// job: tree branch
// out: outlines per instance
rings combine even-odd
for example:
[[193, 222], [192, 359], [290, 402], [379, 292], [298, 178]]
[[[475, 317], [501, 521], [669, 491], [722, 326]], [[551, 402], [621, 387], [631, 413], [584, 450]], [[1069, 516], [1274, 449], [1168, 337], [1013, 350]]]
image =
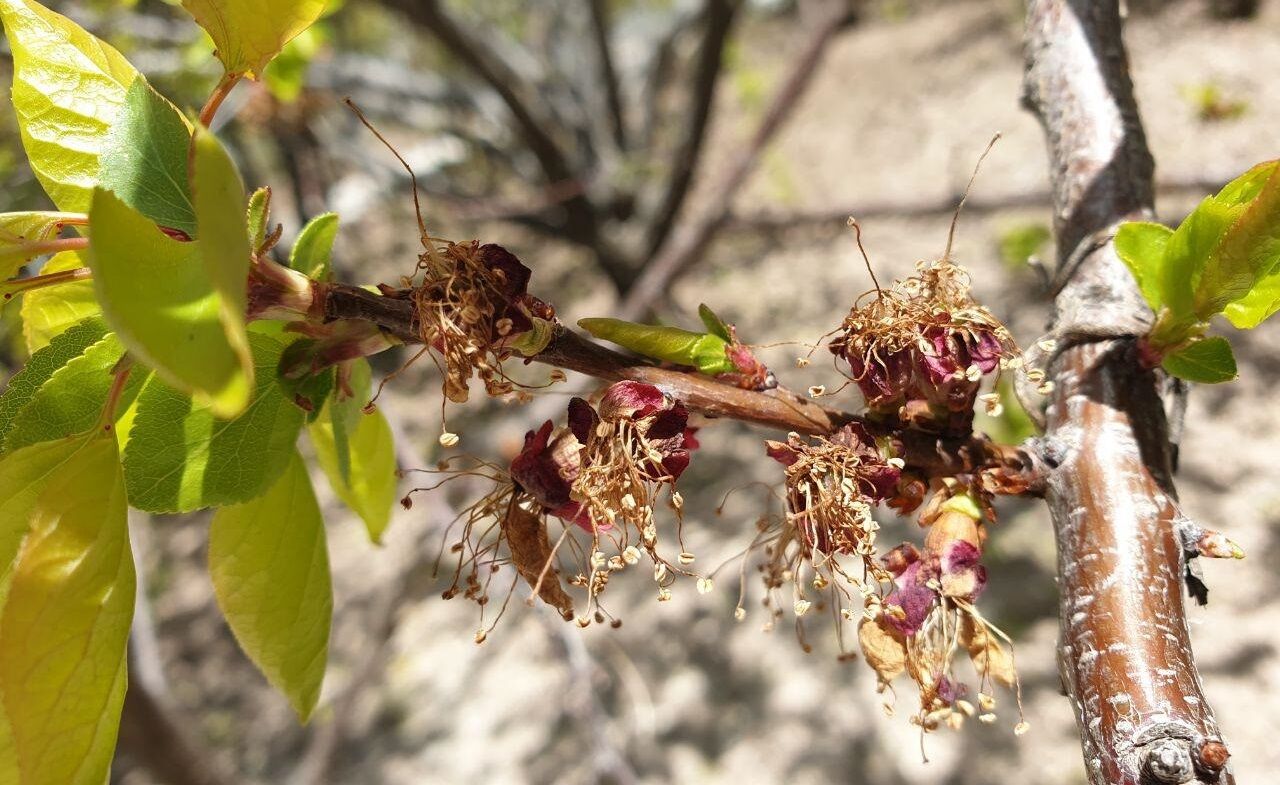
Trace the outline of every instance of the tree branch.
[[603, 84], [615, 143], [619, 150], [625, 150], [628, 146], [628, 134], [619, 81], [614, 61], [610, 30], [608, 0], [590, 0], [589, 9], [593, 39], [596, 50], [600, 80]]
[[734, 197], [753, 171], [762, 152], [788, 118], [809, 86], [828, 45], [849, 16], [848, 6], [841, 2], [827, 4], [821, 17], [815, 24], [809, 37], [748, 143], [728, 166], [718, 181], [711, 187], [708, 199], [710, 210], [684, 231], [669, 239], [647, 265], [619, 308], [618, 318], [636, 320], [663, 295], [670, 284], [699, 258], [729, 217]]
[[[459, 62], [484, 82], [500, 97], [513, 117], [517, 131], [538, 162], [548, 183], [554, 187], [580, 181], [580, 176], [550, 130], [556, 126], [544, 113], [536, 112], [529, 98], [533, 91], [520, 76], [483, 41], [479, 40], [456, 21], [439, 0], [382, 0], [387, 6], [398, 10], [439, 40]], [[583, 193], [579, 192], [564, 201], [566, 233], [574, 240], [594, 247], [599, 243], [600, 231], [595, 210]]]
[[687, 120], [683, 139], [671, 162], [670, 175], [665, 192], [645, 233], [643, 258], [650, 259], [659, 250], [669, 234], [684, 203], [700, 159], [723, 63], [725, 47], [740, 4], [737, 0], [706, 0], [702, 19], [703, 33], [699, 46], [688, 103], [683, 113]]
[[1166, 421], [1154, 374], [1139, 369], [1131, 337], [1151, 318], [1130, 274], [1115, 254], [1109, 233], [1118, 221], [1152, 215], [1152, 163], [1134, 100], [1117, 3], [1076, 0], [1030, 0], [1027, 17], [1025, 103], [1042, 121], [1049, 146], [1055, 225], [1060, 264], [1055, 323], [1058, 334], [1088, 333], [1092, 338], [1063, 348], [1050, 369], [1057, 386], [1049, 401], [1045, 442], [1051, 467], [1045, 492], [1057, 534], [1061, 635], [1059, 659], [1064, 686], [1075, 708], [1090, 783], [1231, 783], [1218, 730], [1202, 690], [1190, 647], [1182, 590], [1185, 560], [1173, 523], [1178, 518]]
[[[640, 359], [627, 357], [586, 339], [563, 327], [558, 327], [551, 343], [531, 360], [608, 381], [633, 380], [655, 385], [695, 412], [714, 418], [727, 418], [775, 429], [810, 434], [829, 434], [848, 423], [859, 422], [873, 434], [890, 438], [895, 454], [901, 456], [908, 467], [928, 476], [951, 476], [999, 465], [1034, 477], [1040, 467], [1020, 448], [996, 445], [985, 437], [943, 438], [917, 430], [898, 427], [897, 423], [873, 420], [818, 404], [782, 388], [763, 391], [746, 390], [695, 372], [658, 367]], [[326, 320], [351, 319], [369, 321], [407, 343], [421, 343], [409, 299], [375, 294], [359, 287], [334, 283], [315, 285], [316, 313]]]

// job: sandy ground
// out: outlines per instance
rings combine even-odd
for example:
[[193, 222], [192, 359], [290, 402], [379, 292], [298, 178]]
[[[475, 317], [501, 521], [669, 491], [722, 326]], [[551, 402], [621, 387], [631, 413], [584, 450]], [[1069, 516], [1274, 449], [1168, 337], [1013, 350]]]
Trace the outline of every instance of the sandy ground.
[[[516, 602], [485, 645], [474, 645], [475, 606], [438, 599], [445, 582], [419, 570], [403, 583], [394, 636], [379, 656], [376, 627], [387, 588], [425, 547], [435, 547], [447, 515], [427, 502], [397, 516], [386, 548], [374, 549], [331, 498], [327, 499], [338, 611], [324, 705], [311, 729], [299, 729], [285, 706], [239, 654], [214, 609], [202, 566], [207, 518], [162, 521], [149, 528], [148, 575], [168, 676], [216, 755], [246, 783], [320, 782], [296, 769], [336, 720], [346, 728], [325, 782], [358, 784], [627, 782], [660, 783], [1080, 783], [1085, 779], [1071, 712], [1059, 689], [1052, 651], [1057, 629], [1051, 530], [1044, 510], [1034, 504], [1007, 504], [992, 547], [993, 579], [983, 602], [989, 616], [1015, 635], [1030, 734], [1015, 739], [1008, 710], [997, 724], [931, 735], [923, 762], [919, 736], [902, 715], [887, 718], [864, 663], [838, 663], [829, 626], [812, 626], [813, 654], [803, 653], [789, 629], [765, 633], [754, 582], [746, 621], [735, 623], [732, 568], [707, 597], [682, 583], [672, 603], [656, 604], [650, 583], [639, 574], [613, 588], [611, 609], [626, 621], [622, 629], [576, 629]], [[976, 157], [995, 130], [1005, 134], [978, 180], [977, 199], [1045, 188], [1046, 170], [1041, 130], [1018, 106], [1021, 70], [1017, 5], [1004, 1], [945, 4], [898, 22], [878, 21], [849, 31], [836, 43], [810, 95], [739, 203], [740, 208], [825, 208], [944, 198], [962, 185]], [[1272, 738], [1280, 708], [1279, 491], [1280, 411], [1269, 398], [1280, 367], [1280, 331], [1271, 326], [1235, 340], [1243, 379], [1232, 386], [1194, 391], [1182, 453], [1181, 491], [1190, 514], [1237, 539], [1251, 556], [1243, 562], [1206, 564], [1211, 604], [1190, 610], [1195, 652], [1242, 782], [1264, 782], [1280, 768], [1280, 749]], [[1132, 20], [1129, 37], [1140, 101], [1161, 179], [1226, 178], [1275, 153], [1275, 129], [1280, 126], [1280, 3], [1271, 2], [1252, 24], [1208, 23], [1195, 2]], [[710, 300], [751, 339], [810, 340], [838, 322], [854, 297], [869, 286], [850, 235], [839, 225], [799, 227], [766, 240], [747, 233], [727, 237], [675, 295], [684, 312]], [[754, 434], [729, 423], [709, 428], [684, 486], [690, 509], [686, 531], [700, 564], [717, 564], [749, 541], [763, 495], [758, 489], [737, 493], [719, 516], [713, 510], [726, 491], [758, 479], [776, 480]], [[1048, 222], [1048, 209], [1034, 207], [963, 220], [956, 255], [973, 270], [977, 291], [1026, 343], [1039, 333], [1048, 311], [1032, 271], [1004, 269], [995, 252], [999, 234], [1025, 221]], [[942, 251], [948, 217], [922, 220], [878, 219], [865, 223], [865, 241], [883, 281]], [[435, 382], [414, 371], [392, 386], [385, 402], [419, 465], [431, 460], [438, 412]], [[500, 453], [561, 400], [534, 404], [540, 415], [478, 408], [456, 422], [470, 449]], [[564, 291], [556, 302], [568, 318], [608, 312], [609, 296], [558, 260], [533, 262], [543, 292]], [[1209, 81], [1249, 104], [1243, 119], [1218, 123], [1200, 122], [1182, 90]], [[823, 369], [793, 369], [794, 346], [766, 353], [792, 388], [830, 381]], [[761, 68], [777, 68], [797, 42], [754, 31]], [[748, 126], [730, 105], [713, 132], [726, 152]], [[1194, 202], [1185, 197], [1160, 204], [1163, 217], [1177, 220]], [[507, 244], [530, 259], [538, 249], [513, 232]], [[138, 785], [148, 781], [123, 760], [118, 781]], [[889, 521], [886, 541], [916, 534]], [[363, 240], [358, 228], [341, 240], [348, 252]], [[361, 687], [353, 700], [343, 692], [355, 680]]]

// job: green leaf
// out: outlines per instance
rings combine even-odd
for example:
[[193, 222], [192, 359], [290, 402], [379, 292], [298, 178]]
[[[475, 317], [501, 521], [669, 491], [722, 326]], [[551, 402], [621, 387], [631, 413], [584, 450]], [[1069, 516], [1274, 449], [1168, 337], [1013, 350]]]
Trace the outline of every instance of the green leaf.
[[344, 483], [351, 482], [351, 435], [356, 429], [364, 416], [363, 409], [372, 396], [372, 369], [366, 358], [358, 358], [342, 366], [346, 375], [346, 388], [338, 387], [325, 409], [331, 429], [334, 452], [334, 463], [339, 479]]
[[[346, 411], [340, 411], [331, 399], [316, 422], [310, 425], [308, 431], [316, 451], [318, 461], [336, 495], [364, 521], [371, 540], [378, 544], [389, 523], [397, 497], [397, 464], [392, 431], [382, 412], [375, 409], [371, 414], [361, 414], [352, 428]], [[345, 466], [339, 459], [338, 434], [344, 435]]]
[[264, 242], [267, 232], [267, 225], [269, 218], [270, 197], [271, 193], [269, 187], [261, 187], [254, 191], [249, 199], [246, 211], [246, 218], [249, 240], [253, 250], [258, 250]]
[[[84, 318], [101, 314], [101, 308], [96, 301], [92, 280], [80, 280], [28, 290], [22, 296], [21, 314], [24, 336], [29, 354], [33, 354], [48, 345], [51, 340]], [[88, 266], [88, 258], [80, 251], [69, 251], [56, 254], [41, 269], [42, 274], [66, 271]]]
[[247, 305], [247, 279], [251, 253], [247, 221], [245, 188], [235, 165], [217, 138], [205, 128], [197, 127], [191, 141], [191, 177], [202, 259], [209, 278], [220, 297], [220, 316], [228, 340], [237, 353], [248, 361], [249, 356], [245, 317]]
[[291, 250], [289, 266], [315, 280], [326, 280], [330, 277], [332, 249], [339, 223], [337, 213], [326, 213], [311, 220], [300, 233]]
[[71, 212], [87, 212], [99, 171], [99, 156], [105, 145], [108, 132], [124, 105], [128, 88], [140, 77], [137, 71], [113, 48], [83, 30], [72, 21], [29, 0], [0, 0], [0, 16], [12, 48], [14, 68], [12, 101], [31, 168], [58, 209]]
[[1259, 279], [1273, 272], [1280, 262], [1280, 168], [1273, 167], [1271, 175], [1254, 198], [1239, 208], [1233, 221], [1214, 248], [1196, 287], [1194, 303], [1196, 312], [1203, 319], [1220, 312], [1231, 302], [1247, 297]]
[[287, 43], [318, 19], [324, 10], [325, 0], [183, 0], [183, 5], [209, 34], [215, 43], [216, 53], [228, 73], [259, 74]]
[[[124, 347], [114, 334], [109, 334], [55, 372], [15, 415], [12, 427], [4, 437], [3, 450], [9, 452], [34, 443], [59, 439], [91, 429], [100, 421], [113, 380], [111, 371], [124, 354]], [[131, 404], [141, 387], [146, 375], [139, 369], [128, 377], [116, 409], [117, 415], [123, 414]]]
[[1230, 206], [1238, 206], [1246, 204], [1256, 198], [1267, 182], [1274, 174], [1280, 162], [1274, 160], [1257, 164], [1222, 188], [1214, 198], [1219, 203]]
[[[154, 224], [106, 190], [97, 189], [89, 219], [93, 240], [89, 255], [95, 293], [108, 321], [132, 353], [155, 369], [164, 381], [191, 393], [202, 403], [208, 403], [219, 416], [233, 416], [245, 408], [252, 385], [252, 364], [241, 332], [227, 315], [233, 309], [219, 289], [222, 278], [213, 279], [201, 257], [202, 243], [177, 241], [160, 232]], [[247, 243], [244, 227], [240, 228], [240, 238]]]
[[1164, 282], [1161, 268], [1167, 243], [1174, 231], [1161, 224], [1148, 222], [1126, 222], [1120, 226], [1114, 241], [1116, 252], [1133, 274], [1146, 301], [1153, 311], [1158, 311], [1165, 304], [1162, 289]]
[[1197, 319], [1193, 296], [1195, 286], [1207, 264], [1212, 251], [1235, 218], [1238, 209], [1217, 201], [1212, 197], [1207, 197], [1183, 221], [1168, 239], [1163, 262], [1163, 280], [1160, 287], [1166, 305], [1179, 320]]
[[20, 268], [35, 257], [49, 252], [44, 244], [58, 235], [68, 219], [84, 217], [74, 214], [51, 212], [0, 213], [0, 281], [16, 275]]
[[85, 437], [41, 443], [10, 454], [0, 462], [0, 599], [0, 694], [11, 745], [0, 745], [0, 782], [100, 785], [107, 780], [126, 686], [126, 647], [135, 599], [135, 575], [128, 539], [126, 501], [115, 440], [98, 429]]
[[39, 390], [58, 370], [102, 339], [108, 330], [101, 319], [91, 317], [77, 324], [52, 340], [49, 345], [32, 355], [22, 370], [12, 377], [0, 399], [0, 445], [5, 440], [18, 412], [31, 401]]
[[127, 91], [125, 105], [112, 126], [100, 157], [99, 186], [112, 192], [126, 204], [161, 226], [180, 230], [190, 237], [196, 237], [196, 223], [187, 174], [187, 157], [191, 134], [189, 124], [172, 104], [142, 79], [137, 79]]
[[278, 340], [256, 333], [248, 334], [255, 363], [256, 384], [246, 410], [233, 420], [219, 420], [208, 405], [196, 405], [189, 397], [157, 379], [152, 380], [138, 396], [138, 409], [124, 454], [125, 475], [131, 505], [153, 513], [186, 512], [206, 507], [244, 502], [262, 493], [281, 474], [303, 424], [303, 412], [284, 397], [273, 376], [283, 347]]
[[699, 304], [699, 315], [708, 332], [722, 339], [727, 343], [732, 342], [733, 339], [727, 324], [705, 304]]
[[725, 353], [727, 342], [718, 335], [698, 333], [672, 327], [638, 324], [610, 318], [589, 318], [580, 320], [578, 324], [594, 336], [622, 346], [643, 356], [694, 367], [704, 374], [732, 373], [735, 369]]
[[1212, 384], [1234, 380], [1238, 376], [1236, 363], [1228, 341], [1220, 337], [1210, 337], [1190, 344], [1176, 352], [1165, 356], [1162, 362], [1163, 368], [1172, 375], [1193, 382]]
[[293, 450], [279, 479], [260, 497], [243, 504], [219, 509], [214, 515], [209, 540], [209, 567], [218, 604], [242, 648], [275, 688], [283, 692], [304, 723], [309, 718], [318, 700], [325, 669], [332, 614], [332, 592], [323, 520], [306, 469], [299, 455]]

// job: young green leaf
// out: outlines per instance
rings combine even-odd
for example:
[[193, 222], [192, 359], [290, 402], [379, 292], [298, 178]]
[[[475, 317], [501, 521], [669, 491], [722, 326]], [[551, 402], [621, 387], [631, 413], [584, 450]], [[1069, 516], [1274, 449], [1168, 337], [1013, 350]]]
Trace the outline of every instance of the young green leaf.
[[303, 411], [285, 398], [273, 376], [284, 345], [276, 339], [252, 331], [249, 336], [254, 359], [256, 382], [248, 406], [236, 419], [219, 420], [208, 405], [196, 405], [188, 396], [154, 378], [138, 395], [138, 409], [124, 454], [125, 475], [131, 506], [155, 513], [180, 512], [243, 502], [260, 495], [282, 472], [303, 424]]
[[1213, 249], [1196, 286], [1194, 304], [1197, 315], [1206, 320], [1212, 315], [1220, 312], [1231, 302], [1248, 296], [1257, 281], [1272, 272], [1280, 262], [1280, 168], [1273, 167], [1271, 174], [1253, 199], [1233, 209], [1234, 219]]
[[1115, 237], [1114, 243], [1117, 254], [1133, 274], [1146, 301], [1153, 311], [1159, 311], [1164, 303], [1162, 288], [1164, 282], [1161, 270], [1167, 243], [1173, 231], [1162, 224], [1147, 222], [1128, 222], [1121, 225]]
[[247, 221], [245, 188], [235, 164], [215, 136], [204, 127], [197, 127], [191, 139], [190, 172], [201, 251], [200, 255], [209, 279], [219, 296], [220, 317], [229, 343], [246, 364], [250, 361], [245, 319], [247, 303], [247, 279], [251, 252]]
[[[48, 345], [51, 340], [84, 318], [101, 314], [101, 309], [97, 302], [91, 280], [78, 280], [29, 290], [22, 295], [21, 313], [23, 333], [28, 351], [33, 354]], [[41, 275], [88, 267], [88, 258], [80, 251], [66, 251], [53, 256], [41, 269]]]
[[706, 327], [708, 332], [722, 339], [727, 343], [733, 340], [727, 324], [706, 304], [700, 304], [698, 312], [701, 320]]
[[289, 266], [315, 280], [327, 280], [330, 274], [332, 250], [339, 223], [337, 213], [326, 213], [311, 220], [300, 233], [291, 250]]
[[191, 136], [190, 125], [172, 104], [158, 93], [143, 79], [138, 79], [129, 87], [123, 108], [110, 129], [100, 157], [99, 185], [112, 192], [126, 204], [161, 226], [182, 231], [190, 238], [197, 235], [195, 216], [187, 175], [187, 154]]
[[90, 317], [72, 327], [52, 340], [49, 345], [34, 354], [20, 371], [12, 377], [0, 398], [0, 445], [5, 441], [19, 411], [29, 403], [44, 384], [62, 367], [102, 339], [108, 331], [105, 324], [100, 318]]
[[228, 73], [258, 75], [287, 43], [318, 19], [324, 11], [325, 0], [183, 0], [183, 6], [210, 35], [216, 45], [216, 53]]
[[262, 496], [239, 505], [221, 508], [215, 513], [210, 531], [209, 567], [218, 604], [243, 650], [276, 688], [283, 692], [304, 723], [309, 718], [318, 700], [325, 669], [332, 614], [332, 591], [323, 520], [303, 460], [294, 450], [286, 460], [285, 472]]
[[638, 324], [610, 318], [589, 318], [580, 320], [578, 324], [594, 336], [622, 346], [643, 356], [694, 367], [704, 374], [732, 373], [735, 369], [725, 353], [727, 342], [717, 335], [698, 333], [672, 327]]
[[252, 249], [257, 250], [265, 240], [269, 218], [270, 198], [271, 193], [269, 187], [260, 187], [253, 192], [249, 199], [246, 211], [246, 220], [249, 239]]
[[1194, 342], [1179, 350], [1164, 357], [1162, 367], [1172, 375], [1189, 381], [1208, 384], [1214, 384], [1234, 380], [1238, 376], [1236, 363], [1227, 339], [1215, 336]]
[[[113, 333], [107, 335], [56, 371], [15, 415], [12, 427], [3, 438], [3, 451], [8, 452], [42, 441], [51, 441], [89, 430], [100, 421], [113, 380], [112, 369], [124, 354], [124, 347]], [[124, 413], [138, 393], [146, 374], [140, 371], [129, 375], [116, 408], [117, 416]]]
[[0, 14], [13, 54], [14, 77], [12, 101], [31, 168], [55, 204], [63, 211], [84, 212], [89, 208], [99, 172], [99, 156], [105, 145], [109, 129], [125, 104], [127, 89], [140, 77], [137, 71], [113, 48], [83, 30], [72, 21], [30, 0], [0, 0]]
[[[359, 414], [359, 403], [344, 411], [331, 399], [326, 405], [319, 419], [308, 427], [308, 431], [319, 462], [337, 496], [364, 521], [371, 540], [377, 544], [388, 526], [397, 497], [396, 453], [391, 428], [380, 410], [367, 414]], [[338, 441], [340, 432], [344, 439], [345, 465], [339, 462]], [[358, 416], [353, 428], [346, 415], [350, 408], [356, 409]]]
[[[219, 417], [236, 416], [247, 404], [253, 381], [253, 366], [239, 326], [228, 315], [234, 305], [220, 287], [224, 276], [214, 279], [201, 257], [202, 242], [178, 242], [159, 231], [153, 223], [106, 190], [96, 189], [89, 218], [93, 241], [89, 254], [96, 296], [109, 323], [132, 353], [154, 368], [164, 380], [193, 394], [202, 403], [207, 403]], [[242, 225], [240, 238], [247, 238]]]
[[49, 252], [45, 243], [56, 236], [69, 218], [84, 218], [74, 214], [51, 212], [0, 213], [0, 281], [16, 275], [20, 268], [35, 257]]
[[1182, 222], [1167, 241], [1163, 263], [1163, 273], [1160, 287], [1165, 303], [1179, 321], [1195, 321], [1197, 317], [1194, 301], [1195, 283], [1200, 277], [1212, 251], [1235, 218], [1238, 209], [1218, 201], [1213, 197], [1207, 197]]
[[107, 780], [126, 686], [126, 647], [135, 598], [135, 574], [128, 539], [126, 502], [116, 444], [109, 434], [97, 429], [84, 436], [33, 445], [0, 459], [0, 691], [9, 744], [0, 744], [0, 782], [99, 785]]

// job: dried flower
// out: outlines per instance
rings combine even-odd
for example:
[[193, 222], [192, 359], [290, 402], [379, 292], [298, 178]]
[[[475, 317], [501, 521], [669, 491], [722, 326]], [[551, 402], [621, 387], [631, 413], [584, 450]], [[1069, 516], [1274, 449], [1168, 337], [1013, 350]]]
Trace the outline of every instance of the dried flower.
[[[499, 245], [474, 242], [437, 244], [428, 237], [423, 240], [429, 245], [418, 261], [419, 281], [410, 280], [412, 287], [408, 295], [414, 305], [416, 321], [423, 343], [442, 360], [445, 396], [453, 402], [465, 402], [468, 397], [468, 382], [473, 373], [481, 378], [489, 395], [498, 396], [510, 392], [514, 385], [502, 371], [501, 362], [513, 352], [530, 357], [548, 344], [555, 321], [554, 309], [526, 292], [531, 273], [515, 256]], [[397, 296], [394, 289], [383, 290], [385, 296]]]
[[964, 432], [971, 425], [972, 411], [982, 376], [997, 371], [1019, 353], [1018, 349], [1007, 329], [987, 310], [971, 298], [967, 273], [948, 260], [920, 264], [916, 274], [886, 290], [876, 290], [873, 299], [854, 306], [828, 346], [832, 353], [847, 364], [849, 378], [858, 386], [872, 410], [896, 415], [904, 407], [914, 423], [940, 430]]

